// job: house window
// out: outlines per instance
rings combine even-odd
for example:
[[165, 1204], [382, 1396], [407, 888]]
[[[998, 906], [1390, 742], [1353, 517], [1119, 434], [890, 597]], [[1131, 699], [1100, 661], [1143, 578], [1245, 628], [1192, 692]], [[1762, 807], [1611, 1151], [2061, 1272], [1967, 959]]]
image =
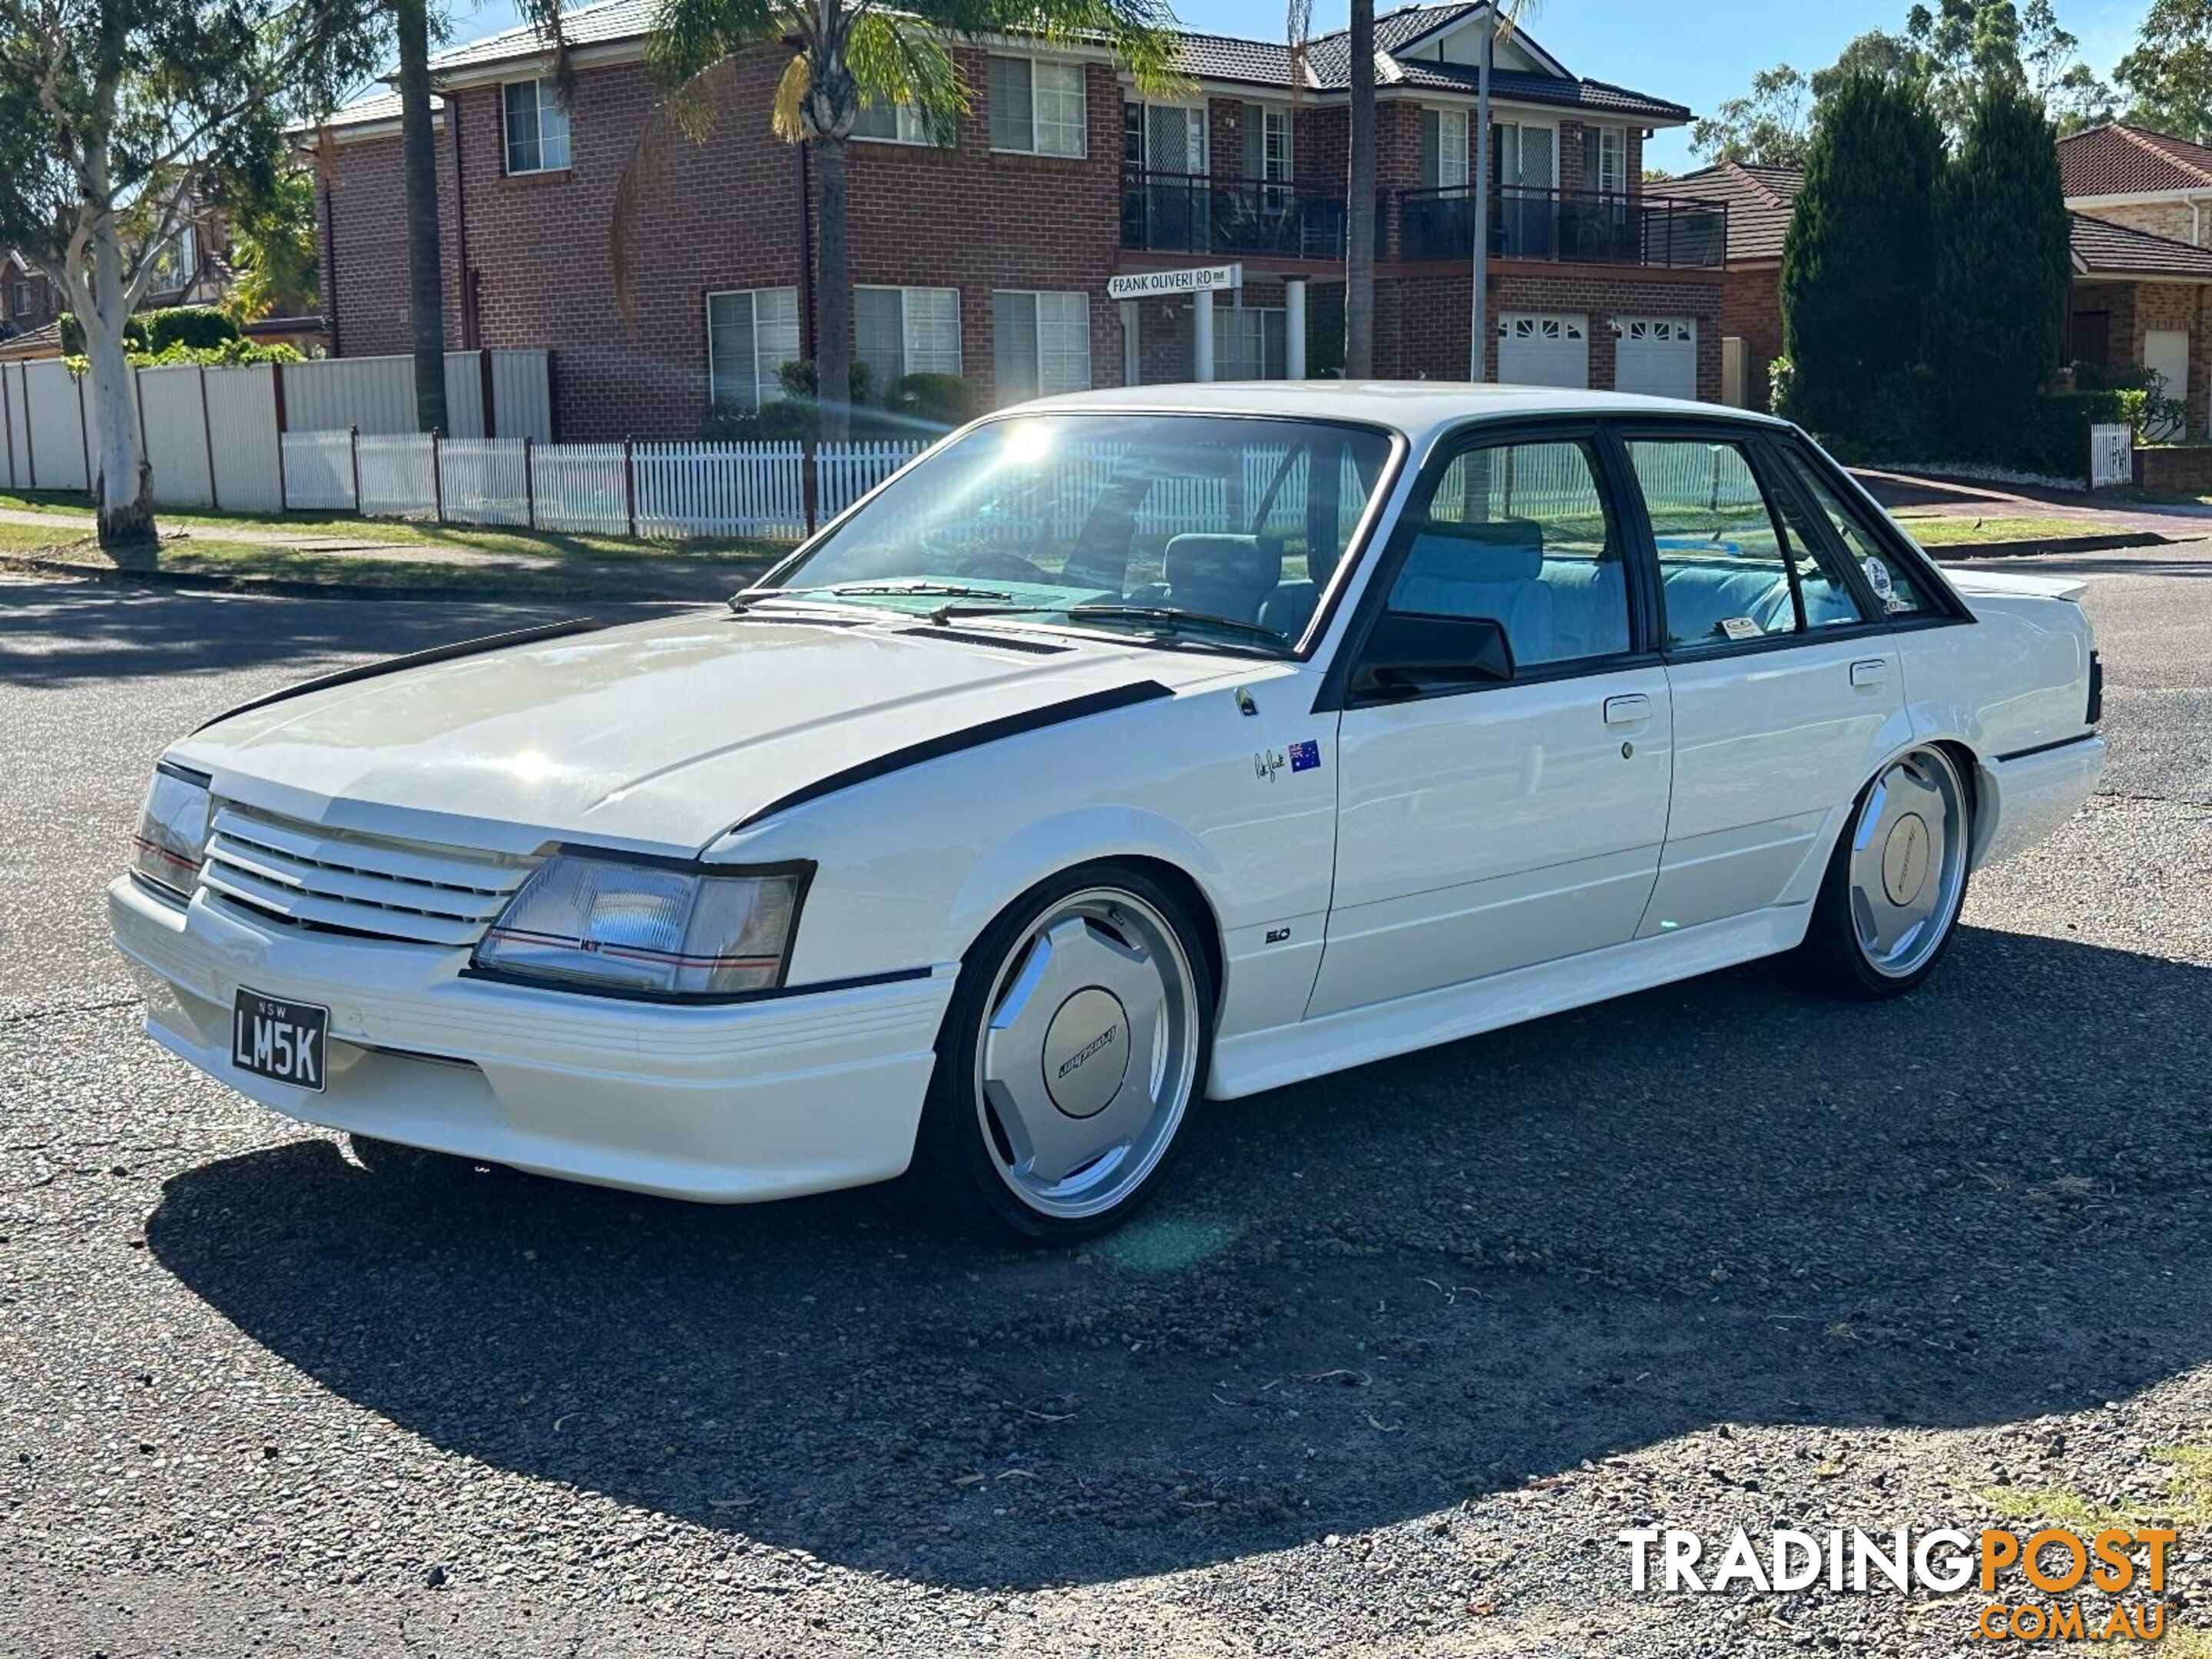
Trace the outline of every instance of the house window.
[[180, 292], [190, 286], [198, 275], [197, 235], [193, 226], [185, 225], [153, 256], [153, 275], [149, 280], [149, 293], [166, 296]]
[[1085, 293], [999, 291], [993, 295], [994, 368], [999, 400], [1004, 404], [1033, 397], [1088, 389], [1091, 385], [1089, 300]]
[[1282, 106], [1248, 104], [1243, 106], [1243, 135], [1244, 178], [1274, 184], [1287, 184], [1291, 181], [1292, 157], [1290, 109]]
[[867, 364], [874, 386], [880, 391], [908, 374], [960, 374], [962, 368], [957, 289], [860, 286], [855, 291], [855, 359]]
[[1548, 191], [1555, 184], [1556, 131], [1552, 126], [1494, 122], [1492, 156], [1493, 182], [1502, 186]]
[[1463, 188], [1469, 181], [1469, 117], [1464, 110], [1425, 109], [1421, 112], [1421, 183], [1427, 188]]
[[955, 134], [949, 129], [934, 131], [928, 115], [918, 106], [908, 104], [868, 103], [861, 106], [850, 136], [860, 140], [912, 145], [951, 145]]
[[[1287, 377], [1287, 313], [1284, 307], [1244, 306], [1240, 312], [1226, 307], [1216, 307], [1214, 334], [1215, 376], [1217, 380], [1279, 380]], [[1241, 362], [1237, 355], [1241, 325], [1243, 352]]]
[[1595, 194], [1611, 195], [1624, 193], [1626, 188], [1626, 130], [1617, 127], [1594, 127], [1586, 130], [1583, 168], [1583, 188]]
[[509, 83], [503, 88], [506, 128], [506, 172], [511, 175], [566, 170], [570, 165], [569, 117], [551, 80]]
[[13, 314], [19, 317], [28, 315], [32, 309], [32, 285], [27, 282], [18, 282], [13, 285]]
[[1206, 110], [1201, 107], [1124, 101], [1123, 160], [1126, 165], [1154, 173], [1184, 175], [1203, 175], [1210, 170]]
[[800, 358], [800, 336], [797, 289], [776, 288], [756, 290], [711, 293], [706, 295], [711, 400], [717, 409], [751, 410], [783, 395], [778, 372], [783, 364]]
[[988, 83], [991, 146], [994, 150], [1079, 158], [1087, 153], [1085, 69], [1079, 64], [993, 56], [988, 61]]

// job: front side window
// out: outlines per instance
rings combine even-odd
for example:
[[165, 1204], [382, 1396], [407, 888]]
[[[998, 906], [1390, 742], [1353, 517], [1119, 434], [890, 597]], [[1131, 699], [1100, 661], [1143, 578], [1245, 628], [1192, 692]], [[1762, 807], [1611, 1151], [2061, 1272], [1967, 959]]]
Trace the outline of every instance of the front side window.
[[1079, 64], [994, 56], [988, 60], [987, 80], [991, 147], [996, 150], [1079, 159], [1086, 154], [1087, 112], [1085, 68]]
[[1421, 183], [1427, 188], [1454, 188], [1466, 185], [1469, 179], [1469, 117], [1464, 110], [1425, 108], [1421, 112]]
[[999, 399], [1002, 404], [1085, 389], [1091, 386], [1089, 301], [1085, 294], [1001, 290], [993, 294], [994, 370]]
[[14, 313], [19, 316], [27, 315], [32, 309], [31, 288], [30, 283], [19, 282], [14, 285]]
[[506, 170], [509, 175], [564, 170], [570, 166], [569, 115], [550, 79], [507, 84], [504, 88]]
[[1743, 447], [1729, 441], [1631, 439], [1626, 446], [1652, 526], [1661, 571], [1668, 644], [1673, 650], [1735, 644], [1856, 623], [1863, 620], [1846, 580], [1836, 568], [1809, 524], [1789, 522], [1798, 509], [1786, 499], [1778, 520]]
[[851, 137], [860, 140], [912, 145], [951, 145], [955, 136], [949, 127], [939, 129], [919, 106], [866, 101], [855, 118]]
[[778, 370], [800, 357], [800, 329], [795, 287], [708, 294], [707, 299], [711, 400], [717, 409], [749, 412], [783, 395]]
[[1608, 195], [1622, 193], [1626, 188], [1626, 130], [1620, 127], [1592, 127], [1584, 131], [1583, 188], [1591, 192]]
[[1795, 450], [1785, 450], [1786, 464], [1832, 526], [1850, 557], [1858, 563], [1875, 596], [1889, 616], [1931, 615], [1936, 610], [1908, 566], [1883, 548], [1824, 479]]
[[1285, 653], [1301, 637], [1387, 470], [1392, 441], [1375, 429], [1320, 422], [1134, 413], [1106, 415], [1037, 414], [988, 422], [914, 464], [818, 540], [798, 565], [778, 573], [776, 586], [836, 603], [1117, 631], [1170, 645], [1193, 642]]
[[1287, 377], [1287, 313], [1285, 307], [1247, 306], [1239, 308], [1217, 307], [1214, 322], [1215, 380], [1281, 380]]
[[1496, 621], [1506, 633], [1516, 669], [1625, 653], [1632, 647], [1625, 545], [1601, 487], [1596, 459], [1584, 441], [1561, 441], [1498, 446], [1466, 451], [1449, 462], [1416, 524], [1387, 605], [1393, 613]]
[[951, 289], [863, 287], [855, 289], [855, 358], [867, 364], [874, 384], [879, 390], [909, 374], [960, 374], [961, 357], [958, 291]]

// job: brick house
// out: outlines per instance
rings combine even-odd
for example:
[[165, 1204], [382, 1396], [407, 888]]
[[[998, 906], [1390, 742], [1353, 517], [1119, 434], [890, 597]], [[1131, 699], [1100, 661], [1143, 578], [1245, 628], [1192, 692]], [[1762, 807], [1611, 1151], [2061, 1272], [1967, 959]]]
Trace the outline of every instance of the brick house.
[[[2171, 238], [2107, 213], [2106, 202], [2075, 198], [2066, 139], [2059, 146], [2073, 210], [2070, 241], [2074, 270], [2065, 361], [2104, 366], [2148, 365], [2165, 374], [2170, 393], [2188, 406], [2188, 435], [2204, 436], [2208, 410], [2202, 392], [2212, 379], [2212, 247]], [[1668, 183], [1674, 196], [1727, 204], [1728, 252], [1723, 309], [1724, 400], [1760, 409], [1768, 404], [1767, 366], [1784, 351], [1779, 277], [1784, 243], [1802, 177], [1802, 168], [1723, 162]], [[2212, 175], [2208, 175], [2204, 198], [2212, 205]]]
[[[857, 349], [878, 385], [918, 370], [963, 374], [988, 404], [1043, 391], [1199, 378], [1198, 335], [1211, 332], [1213, 369], [1254, 377], [1330, 373], [1340, 349], [1347, 100], [1344, 37], [1315, 41], [1297, 76], [1282, 44], [1184, 34], [1185, 95], [1146, 100], [1106, 51], [1018, 40], [954, 47], [972, 103], [952, 132], [929, 132], [915, 111], [870, 109], [848, 152]], [[809, 154], [770, 135], [768, 113], [784, 53], [771, 47], [743, 57], [717, 92], [708, 138], [670, 143], [650, 175], [635, 180], [625, 304], [618, 303], [609, 237], [619, 180], [663, 105], [643, 58], [653, 0], [607, 0], [568, 15], [574, 91], [564, 106], [548, 79], [549, 57], [529, 30], [511, 31], [443, 54], [434, 63], [448, 347], [547, 346], [555, 353], [556, 426], [565, 439], [693, 435], [715, 405], [743, 410], [775, 394], [777, 365], [811, 354]], [[1711, 204], [1665, 202], [1644, 192], [1641, 149], [1649, 131], [1689, 119], [1681, 106], [1571, 74], [1520, 30], [1497, 46], [1490, 366], [1500, 377], [1717, 395], [1725, 216]], [[1397, 10], [1379, 20], [1377, 369], [1392, 378], [1467, 378], [1469, 368], [1472, 124], [1477, 3]], [[325, 307], [332, 352], [354, 356], [410, 349], [397, 99], [384, 96], [345, 111], [301, 142], [316, 158]], [[1109, 300], [1115, 275], [1230, 263], [1242, 267], [1239, 295]]]
[[11, 247], [0, 255], [0, 340], [11, 339], [35, 332], [54, 321], [64, 307], [52, 283]]
[[[210, 206], [195, 212], [161, 254], [161, 263], [140, 304], [140, 309], [219, 304], [229, 280], [227, 228], [221, 211]], [[64, 356], [58, 319], [70, 308], [61, 290], [13, 248], [0, 255], [0, 360], [32, 360]], [[271, 337], [306, 337], [314, 331], [294, 327]]]

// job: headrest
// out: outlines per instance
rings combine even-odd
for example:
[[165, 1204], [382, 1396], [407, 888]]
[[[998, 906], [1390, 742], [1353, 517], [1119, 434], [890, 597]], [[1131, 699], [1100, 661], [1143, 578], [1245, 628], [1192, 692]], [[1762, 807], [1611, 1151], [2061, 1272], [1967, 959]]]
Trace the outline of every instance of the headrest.
[[1170, 538], [1164, 553], [1164, 576], [1170, 589], [1194, 586], [1222, 587], [1259, 592], [1273, 589], [1281, 578], [1282, 552], [1279, 542], [1248, 535], [1183, 532]]
[[1418, 565], [1423, 574], [1453, 580], [1491, 582], [1536, 580], [1542, 575], [1544, 540], [1541, 525], [1524, 519], [1506, 519], [1486, 522], [1429, 521], [1419, 532], [1408, 560], [1408, 566]]

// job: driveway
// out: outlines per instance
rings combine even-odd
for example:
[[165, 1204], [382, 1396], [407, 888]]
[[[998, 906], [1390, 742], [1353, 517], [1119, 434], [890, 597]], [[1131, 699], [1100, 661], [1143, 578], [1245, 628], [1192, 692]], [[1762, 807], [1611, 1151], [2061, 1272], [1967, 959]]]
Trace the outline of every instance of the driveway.
[[[1948, 1654], [1963, 1648], [1979, 1597], [1631, 1595], [1620, 1528], [1989, 1526], [2009, 1503], [2172, 1505], [2171, 1449], [2206, 1443], [2212, 1416], [2212, 545], [2004, 565], [2085, 574], [2107, 665], [2107, 791], [2050, 844], [1977, 879], [1956, 951], [1918, 995], [1875, 1008], [1810, 999], [1761, 964], [1205, 1111], [1159, 1200], [1121, 1235], [1067, 1255], [979, 1249], [922, 1231], [889, 1188], [743, 1211], [696, 1208], [414, 1157], [377, 1168], [198, 1077], [144, 1040], [97, 910], [155, 754], [179, 732], [289, 678], [542, 617], [538, 611], [121, 593], [70, 585], [0, 584], [0, 741], [13, 871], [0, 981], [0, 1653], [629, 1654]], [[2201, 1524], [2174, 1568], [2186, 1622], [2208, 1595]]]

